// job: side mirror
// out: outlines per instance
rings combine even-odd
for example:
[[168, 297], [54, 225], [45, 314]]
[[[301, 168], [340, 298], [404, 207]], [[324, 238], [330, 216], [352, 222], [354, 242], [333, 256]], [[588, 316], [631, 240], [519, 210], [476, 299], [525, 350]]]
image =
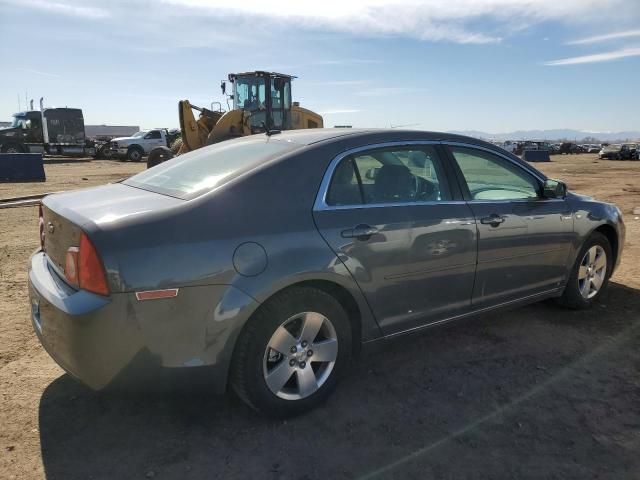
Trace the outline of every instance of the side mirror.
[[560, 181], [551, 179], [547, 179], [544, 183], [543, 190], [543, 198], [565, 198], [567, 193], [567, 185]]
[[226, 93], [226, 83], [225, 81], [221, 81], [220, 87], [223, 95]]

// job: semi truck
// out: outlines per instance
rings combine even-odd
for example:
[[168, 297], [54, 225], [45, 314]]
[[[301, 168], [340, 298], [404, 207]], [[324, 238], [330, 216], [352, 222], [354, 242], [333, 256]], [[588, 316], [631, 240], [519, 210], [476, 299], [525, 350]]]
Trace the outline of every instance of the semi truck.
[[96, 152], [94, 143], [85, 139], [85, 129], [83, 113], [81, 109], [75, 108], [43, 108], [41, 98], [41, 110], [34, 110], [32, 101], [30, 110], [13, 114], [11, 125], [5, 128], [0, 128], [0, 153], [41, 153], [45, 155], [84, 156], [94, 156]]

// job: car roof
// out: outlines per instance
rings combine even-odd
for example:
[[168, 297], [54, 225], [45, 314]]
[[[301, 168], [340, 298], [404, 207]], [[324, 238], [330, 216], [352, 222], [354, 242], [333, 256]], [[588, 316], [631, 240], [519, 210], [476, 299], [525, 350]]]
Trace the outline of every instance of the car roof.
[[320, 142], [336, 139], [347, 136], [359, 135], [373, 131], [369, 129], [346, 129], [326, 128], [320, 129], [314, 128], [312, 129], [308, 129], [288, 130], [280, 132], [276, 134], [272, 134], [271, 139], [285, 141], [302, 145], [309, 145]]
[[351, 128], [347, 129], [335, 128], [326, 128], [322, 129], [311, 129], [289, 130], [271, 135], [271, 140], [285, 141], [302, 145], [310, 145], [318, 143], [342, 142], [352, 140], [356, 143], [377, 143], [401, 141], [448, 141], [488, 146], [499, 148], [488, 142], [471, 137], [450, 133], [415, 130], [387, 129], [379, 129], [371, 128], [367, 129]]

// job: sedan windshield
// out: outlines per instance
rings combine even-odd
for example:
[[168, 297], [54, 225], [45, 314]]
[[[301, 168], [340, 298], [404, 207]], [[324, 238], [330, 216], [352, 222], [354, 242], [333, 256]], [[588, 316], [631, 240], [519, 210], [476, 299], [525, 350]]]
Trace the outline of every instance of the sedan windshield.
[[269, 140], [265, 141], [262, 136], [260, 139], [231, 142], [224, 142], [199, 149], [177, 157], [125, 180], [124, 184], [167, 195], [185, 199], [194, 198], [263, 163], [282, 154], [292, 151], [301, 146], [292, 143]]

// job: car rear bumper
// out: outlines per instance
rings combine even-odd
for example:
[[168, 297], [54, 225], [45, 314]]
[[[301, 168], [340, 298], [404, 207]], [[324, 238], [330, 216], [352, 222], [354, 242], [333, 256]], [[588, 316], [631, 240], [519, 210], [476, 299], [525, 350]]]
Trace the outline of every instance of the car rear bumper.
[[236, 339], [244, 323], [258, 305], [255, 300], [233, 287], [226, 285], [212, 285], [183, 288], [175, 298], [138, 301], [134, 293], [118, 293], [105, 297], [69, 287], [50, 266], [46, 255], [39, 250], [31, 257], [28, 277], [32, 324], [41, 343], [50, 356], [69, 374], [94, 390], [103, 389], [145, 352], [151, 354], [155, 364], [162, 367], [188, 367], [211, 366], [211, 384], [220, 392], [225, 390], [227, 373]]
[[122, 370], [126, 367], [143, 346], [139, 331], [134, 322], [126, 318], [126, 302], [123, 294], [104, 297], [81, 290], [77, 291], [66, 285], [50, 267], [44, 253], [38, 252], [32, 256], [29, 268], [29, 294], [31, 306], [31, 318], [34, 329], [45, 350], [67, 372], [93, 389], [103, 388]]

